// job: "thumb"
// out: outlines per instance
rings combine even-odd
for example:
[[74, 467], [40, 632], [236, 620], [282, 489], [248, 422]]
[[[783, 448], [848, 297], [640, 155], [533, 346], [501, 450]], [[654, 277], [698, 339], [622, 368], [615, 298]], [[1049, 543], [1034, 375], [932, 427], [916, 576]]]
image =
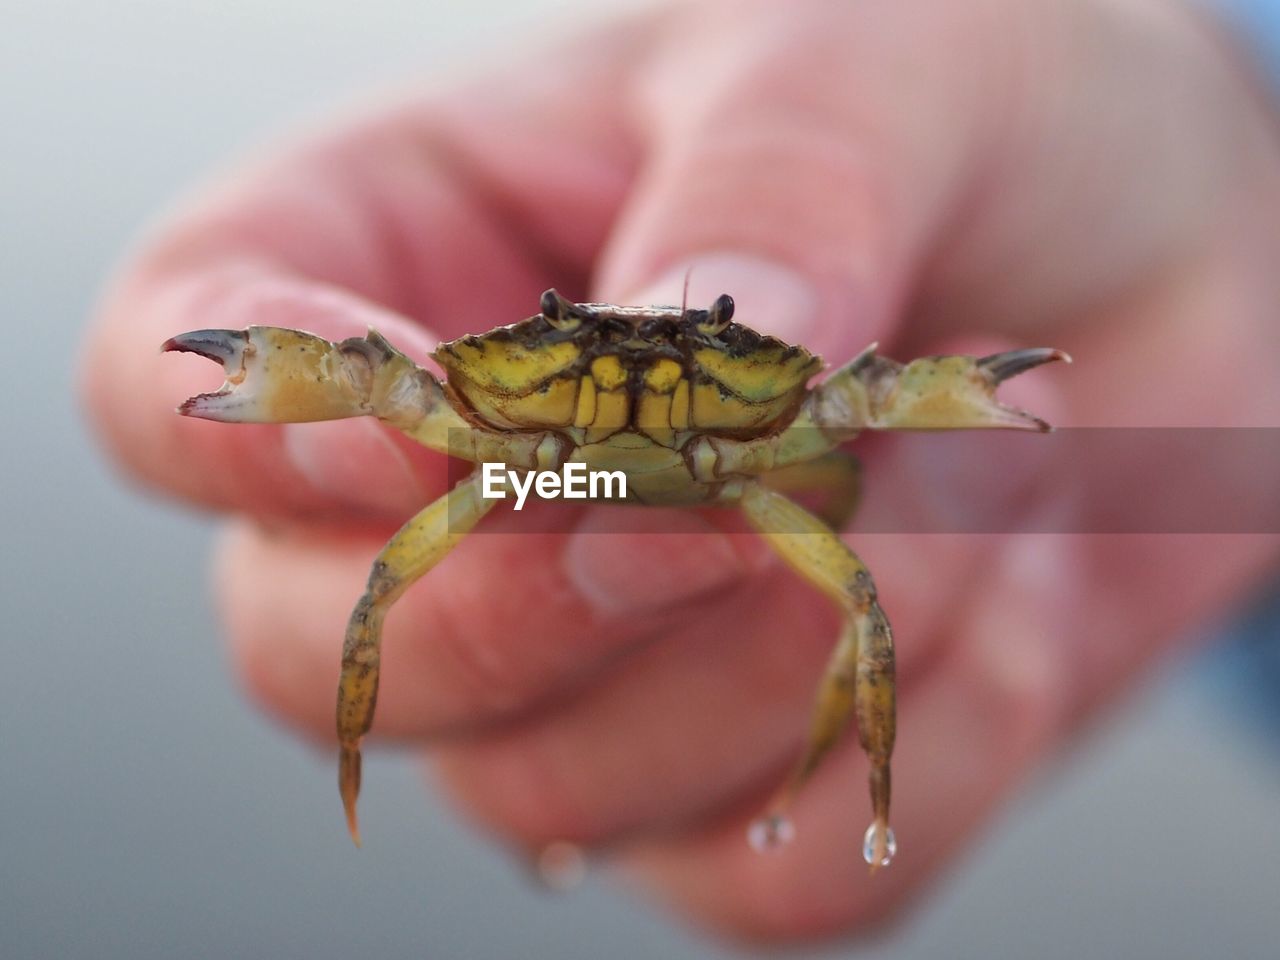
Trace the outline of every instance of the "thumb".
[[[911, 29], [898, 5], [851, 4], [838, 13], [830, 3], [704, 7], [690, 13], [638, 79], [641, 128], [646, 158], [602, 257], [596, 290], [603, 299], [678, 304], [689, 272], [689, 302], [706, 305], [722, 292], [734, 296], [742, 323], [825, 353], [831, 362], [842, 362], [868, 341], [890, 338], [896, 315], [945, 215], [963, 188], [983, 132], [973, 127], [992, 111], [974, 108], [990, 71], [971, 69], [982, 44], [976, 16], [958, 16], [942, 4], [927, 34]], [[904, 68], [927, 58], [930, 68], [904, 83]], [[690, 84], [690, 64], [697, 64], [697, 82]]]

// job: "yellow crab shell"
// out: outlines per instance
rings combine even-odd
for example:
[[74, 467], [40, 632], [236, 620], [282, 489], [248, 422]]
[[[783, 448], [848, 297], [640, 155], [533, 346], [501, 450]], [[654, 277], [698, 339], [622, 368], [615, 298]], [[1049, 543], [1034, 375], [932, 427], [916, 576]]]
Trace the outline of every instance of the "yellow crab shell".
[[628, 499], [652, 503], [691, 503], [707, 499], [710, 488], [694, 480], [683, 451], [689, 438], [699, 433], [745, 440], [771, 432], [793, 418], [806, 392], [807, 381], [822, 368], [821, 361], [807, 351], [732, 323], [733, 300], [722, 296], [709, 311], [666, 307], [627, 308], [609, 304], [572, 304], [549, 290], [541, 313], [518, 323], [442, 344], [433, 355], [445, 370], [453, 397], [487, 425], [504, 430], [554, 430], [570, 438], [574, 446], [567, 458], [597, 470], [624, 470], [630, 478]]
[[821, 369], [821, 361], [807, 351], [727, 321], [732, 306], [726, 297], [716, 323], [709, 322], [713, 311], [658, 307], [641, 310], [605, 304], [573, 304], [571, 314], [566, 310], [534, 316], [519, 323], [441, 344], [433, 356], [447, 372], [449, 386], [482, 419], [493, 426], [511, 429], [552, 429], [568, 431], [581, 443], [594, 444], [621, 432], [636, 432], [665, 447], [677, 447], [690, 432], [710, 432], [746, 439], [769, 431], [797, 408], [809, 379]]

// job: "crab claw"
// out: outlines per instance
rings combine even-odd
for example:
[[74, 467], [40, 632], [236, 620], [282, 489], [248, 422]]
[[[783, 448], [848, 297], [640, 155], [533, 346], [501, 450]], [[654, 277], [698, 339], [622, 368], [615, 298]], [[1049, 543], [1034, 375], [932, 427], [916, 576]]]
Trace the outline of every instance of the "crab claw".
[[[245, 355], [253, 349], [248, 331], [208, 329], [184, 333], [166, 340], [161, 351], [193, 353], [219, 363], [227, 373], [223, 388], [216, 392], [197, 395], [183, 402], [178, 408], [178, 412], [184, 415], [217, 420], [238, 420], [243, 418], [228, 414], [237, 406], [230, 398], [231, 392], [245, 377], [244, 363]], [[243, 401], [243, 391], [239, 397]]]
[[190, 398], [177, 408], [183, 415], [224, 422], [254, 422], [261, 423], [302, 422], [358, 416], [368, 413], [373, 372], [395, 353], [373, 330], [367, 338], [356, 338], [337, 344], [302, 331], [276, 327], [252, 326], [244, 330], [198, 330], [172, 337], [163, 344], [162, 350], [194, 353], [220, 363], [225, 370], [225, 381], [219, 390]]
[[1006, 428], [1049, 432], [1052, 428], [1047, 422], [1023, 410], [1001, 404], [995, 398], [996, 387], [1005, 380], [1050, 361], [1072, 362], [1065, 352], [1049, 348], [1033, 348], [1006, 352], [979, 358], [964, 356], [937, 356], [918, 359], [904, 366], [868, 351], [856, 360], [850, 370], [865, 387], [871, 426], [880, 429], [911, 429], [934, 430], [972, 428]]

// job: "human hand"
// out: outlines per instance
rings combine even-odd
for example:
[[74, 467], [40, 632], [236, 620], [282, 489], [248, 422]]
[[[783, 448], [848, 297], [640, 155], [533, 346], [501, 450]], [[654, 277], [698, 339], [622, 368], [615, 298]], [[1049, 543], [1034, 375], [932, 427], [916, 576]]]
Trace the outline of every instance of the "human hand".
[[[416, 358], [436, 341], [529, 315], [543, 287], [623, 302], [672, 302], [691, 264], [694, 303], [732, 292], [741, 319], [843, 362], [873, 339], [899, 359], [929, 351], [1046, 343], [1077, 355], [1076, 370], [1011, 383], [1008, 396], [1060, 425], [1276, 425], [1280, 400], [1272, 310], [1280, 285], [1270, 264], [1280, 208], [1280, 156], [1270, 119], [1224, 48], [1177, 5], [1162, 1], [900, 3], [701, 3], [643, 16], [565, 44], [547, 44], [462, 89], [362, 115], [238, 173], [171, 220], [114, 287], [92, 338], [85, 368], [85, 403], [118, 457], [148, 484], [241, 516], [221, 549], [217, 580], [241, 672], [270, 710], [329, 742], [340, 637], [373, 555], [395, 524], [445, 489], [441, 460], [366, 421], [237, 428], [174, 417], [173, 405], [209, 381], [201, 362], [155, 356], [154, 345], [190, 327], [297, 326], [337, 339], [374, 326]], [[886, 915], [956, 852], [1033, 764], [1203, 616], [1222, 606], [1272, 560], [1274, 540], [1263, 537], [873, 535], [855, 538], [898, 634], [902, 716], [894, 769], [899, 859], [868, 884], [859, 854], [866, 764], [853, 745], [833, 758], [797, 803], [798, 838], [780, 856], [756, 856], [744, 842], [745, 827], [795, 755], [836, 623], [823, 601], [744, 538], [723, 536], [694, 515], [609, 518], [589, 511], [575, 534], [520, 532], [520, 518], [498, 517], [406, 596], [388, 622], [376, 736], [430, 745], [444, 780], [470, 814], [529, 850], [559, 839], [600, 847], [682, 909], [736, 935], [792, 939], [851, 929]], [[990, 469], [981, 435], [955, 445], [954, 489], [921, 489], [908, 448], [882, 442], [868, 464], [867, 510], [907, 525], [915, 509], [966, 510], [1010, 496], [1064, 497], [1050, 459], [1015, 477]], [[1119, 462], [1109, 469], [1144, 480], [1143, 463]]]

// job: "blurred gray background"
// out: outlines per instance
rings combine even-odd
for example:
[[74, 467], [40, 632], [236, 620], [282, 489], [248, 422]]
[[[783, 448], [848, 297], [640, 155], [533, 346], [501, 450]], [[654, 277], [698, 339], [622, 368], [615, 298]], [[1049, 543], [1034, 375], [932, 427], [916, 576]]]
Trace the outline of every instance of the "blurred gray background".
[[[3, 361], [3, 626], [0, 667], [0, 958], [399, 957], [700, 958], [733, 956], [596, 878], [566, 896], [537, 889], [483, 838], [472, 835], [426, 792], [410, 759], [374, 753], [365, 810], [380, 839], [355, 856], [336, 816], [332, 764], [257, 715], [233, 685], [206, 593], [206, 559], [214, 522], [125, 489], [103, 464], [77, 414], [71, 374], [80, 328], [108, 269], [144, 224], [176, 193], [237, 151], [326, 106], [402, 78], [443, 72], [529, 30], [580, 18], [581, 8], [554, 0], [370, 0], [353, 6], [321, 0], [4, 1], [0, 3], [0, 315], [8, 342]], [[874, 940], [805, 956], [980, 957], [1273, 958], [1280, 955], [1280, 737], [1260, 710], [1243, 710], [1261, 663], [1244, 640], [1172, 667], [1033, 784], [899, 926]], [[1264, 634], [1280, 619], [1274, 611], [1237, 632]]]

